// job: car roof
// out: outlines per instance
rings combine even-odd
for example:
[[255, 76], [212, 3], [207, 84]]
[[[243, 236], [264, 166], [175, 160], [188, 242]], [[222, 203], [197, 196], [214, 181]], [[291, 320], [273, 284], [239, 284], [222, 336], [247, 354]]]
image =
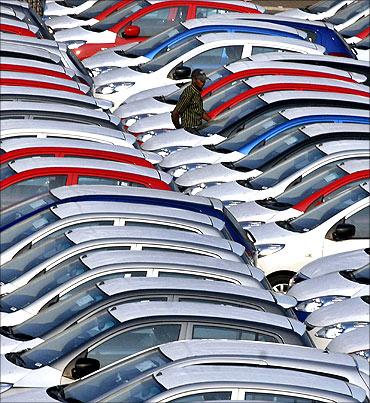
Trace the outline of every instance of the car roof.
[[230, 32], [228, 33], [208, 33], [197, 36], [197, 39], [206, 44], [207, 43], [221, 41], [226, 41], [245, 42], [245, 44], [251, 43], [252, 44], [267, 44], [274, 47], [278, 44], [297, 47], [305, 49], [318, 50], [322, 50], [323, 53], [326, 49], [320, 45], [317, 45], [311, 42], [305, 41], [298, 39], [270, 35], [243, 33]]
[[4, 42], [3, 36], [6, 34], [2, 33], [2, 40], [0, 44], [0, 52], [5, 52], [18, 53], [22, 55], [26, 55], [27, 54], [46, 59], [49, 59], [55, 62], [61, 62], [61, 57], [54, 53], [50, 52], [46, 49], [33, 46], [25, 46], [21, 43], [11, 42]]
[[133, 250], [127, 251], [123, 254], [121, 250], [110, 250], [108, 251], [89, 251], [82, 259], [85, 265], [92, 270], [102, 266], [125, 265], [132, 265], [139, 268], [144, 267], [169, 269], [172, 270], [180, 270], [184, 271], [189, 270], [197, 272], [205, 272], [217, 274], [221, 273], [227, 276], [233, 275], [238, 278], [243, 278], [252, 276], [255, 278], [262, 279], [263, 275], [261, 270], [248, 264], [239, 262], [213, 258], [208, 256], [202, 256], [195, 254], [186, 254], [174, 251], [170, 251], [166, 250], [162, 251], [157, 250], [147, 251], [149, 250], [137, 251]]
[[350, 332], [343, 333], [331, 340], [327, 347], [328, 351], [347, 353], [347, 354], [362, 350], [369, 350], [369, 339], [370, 325], [366, 326], [360, 327], [354, 329]]
[[10, 25], [15, 27], [22, 28], [28, 30], [29, 30], [34, 33], [38, 32], [39, 30], [39, 28], [37, 26], [29, 24], [23, 21], [17, 20], [19, 19], [14, 19], [1, 16], [0, 19], [0, 23], [3, 24]]
[[269, 391], [294, 391], [300, 395], [306, 395], [317, 397], [329, 398], [333, 396], [332, 394], [338, 394], [362, 403], [366, 398], [366, 394], [361, 388], [331, 377], [291, 370], [270, 368], [234, 366], [194, 365], [195, 366], [181, 367], [177, 368], [173, 366], [167, 370], [163, 369], [154, 374], [154, 378], [167, 390], [182, 386], [191, 385], [202, 387], [212, 387], [211, 385], [215, 383], [220, 384], [227, 388], [231, 384], [241, 388], [251, 388], [262, 392], [267, 389]]
[[[219, 298], [225, 298], [231, 295], [234, 297], [251, 298], [258, 299], [275, 303], [276, 302], [270, 291], [258, 288], [248, 287], [243, 286], [220, 281], [204, 281], [196, 279], [176, 278], [171, 278], [171, 282], [166, 278], [123, 278], [119, 279], [113, 279], [104, 281], [97, 284], [98, 288], [109, 296], [125, 292], [142, 291], [147, 291], [154, 290], [171, 294], [174, 293], [185, 293], [189, 291], [199, 292], [200, 296], [204, 297], [208, 294], [217, 293]], [[294, 306], [294, 297], [291, 301]]]
[[67, 157], [63, 158], [55, 157], [30, 157], [9, 162], [8, 164], [14, 171], [18, 173], [41, 168], [58, 168], [63, 167], [67, 169], [74, 168], [110, 170], [120, 172], [142, 175], [153, 178], [160, 178], [159, 172], [154, 169], [131, 164], [112, 161], [89, 158], [81, 158]]
[[281, 315], [275, 314], [249, 309], [204, 303], [197, 303], [189, 302], [185, 303], [179, 302], [160, 302], [152, 301], [146, 305], [143, 310], [143, 302], [117, 305], [108, 309], [112, 316], [121, 322], [129, 321], [141, 318], [145, 319], [153, 317], [159, 318], [174, 317], [200, 318], [204, 319], [211, 318], [216, 322], [219, 319], [253, 322], [281, 328], [291, 330], [301, 335], [305, 333], [305, 325], [297, 320], [285, 317]]
[[85, 242], [101, 239], [124, 239], [128, 242], [133, 243], [137, 243], [160, 244], [164, 242], [168, 244], [183, 246], [189, 245], [196, 248], [201, 245], [213, 249], [222, 249], [236, 254], [240, 256], [244, 253], [245, 248], [241, 245], [233, 241], [211, 236], [196, 234], [179, 230], [173, 230], [153, 228], [145, 228], [133, 226], [131, 227], [107, 226], [91, 226], [72, 229], [66, 232], [66, 236], [76, 245]]
[[370, 133], [370, 124], [343, 123], [335, 123], [329, 122], [331, 123], [317, 123], [310, 125], [308, 125], [300, 130], [306, 134], [311, 137], [321, 134], [330, 133], [334, 133], [347, 132], [352, 133], [357, 132]]
[[9, 56], [10, 57], [2, 57], [2, 64], [13, 64], [19, 66], [30, 67], [41, 68], [53, 71], [70, 74], [73, 77], [76, 73], [71, 69], [67, 67], [49, 62], [27, 59], [18, 58]]
[[317, 107], [313, 106], [311, 107], [307, 107], [302, 110], [302, 107], [287, 109], [281, 112], [282, 115], [288, 119], [293, 119], [301, 116], [316, 115], [325, 115], [332, 114], [330, 115], [351, 116], [363, 117], [368, 118], [370, 113], [366, 110], [361, 110], [352, 108], [326, 107]]
[[337, 140], [326, 142], [316, 145], [316, 147], [327, 155], [334, 154], [340, 152], [345, 152], [359, 150], [369, 150], [370, 140], [359, 140], [349, 139], [347, 140]]

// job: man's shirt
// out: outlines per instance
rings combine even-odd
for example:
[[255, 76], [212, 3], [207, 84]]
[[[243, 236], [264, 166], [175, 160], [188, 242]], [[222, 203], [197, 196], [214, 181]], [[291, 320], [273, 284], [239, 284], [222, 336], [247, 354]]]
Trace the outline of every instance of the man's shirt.
[[203, 101], [201, 95], [201, 90], [199, 90], [192, 84], [186, 88], [181, 95], [179, 100], [174, 110], [178, 112], [181, 118], [181, 123], [182, 127], [187, 128], [199, 127], [202, 123], [202, 117], [204, 112], [203, 105]]

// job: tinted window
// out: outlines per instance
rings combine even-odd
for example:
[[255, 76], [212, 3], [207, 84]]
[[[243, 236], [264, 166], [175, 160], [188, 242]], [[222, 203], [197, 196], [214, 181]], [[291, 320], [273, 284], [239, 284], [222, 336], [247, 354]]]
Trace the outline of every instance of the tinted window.
[[100, 177], [86, 176], [79, 176], [78, 179], [78, 184], [83, 185], [111, 185], [115, 186], [134, 187], [145, 187], [143, 184], [116, 179]]
[[244, 400], [249, 401], [261, 401], [265, 402], [284, 403], [319, 403], [319, 401], [315, 400], [298, 397], [285, 395], [278, 395], [273, 392], [269, 393], [246, 392], [245, 395]]
[[369, 220], [370, 214], [370, 207], [367, 207], [347, 218], [345, 221], [346, 224], [351, 224], [355, 226], [356, 230], [355, 235], [351, 238], [354, 239], [369, 239], [370, 237], [370, 224]]
[[369, 6], [368, 1], [364, 1], [360, 0], [362, 1], [356, 1], [354, 2], [350, 5], [342, 10], [338, 12], [333, 16], [327, 19], [326, 20], [335, 25], [338, 25], [344, 23], [359, 14], [366, 10]]
[[211, 16], [223, 14], [232, 12], [234, 13], [239, 11], [225, 9], [223, 8], [200, 7], [197, 7], [196, 14], [196, 18], [207, 18]]
[[208, 392], [200, 393], [189, 395], [187, 395], [177, 399], [171, 400], [171, 402], [176, 403], [184, 403], [209, 401], [226, 400], [230, 400], [231, 398], [231, 392], [223, 391], [217, 391], [213, 392]]
[[253, 46], [252, 49], [251, 55], [254, 55], [262, 53], [278, 52], [279, 53], [285, 52], [294, 53], [298, 53], [291, 50], [286, 49], [282, 49], [264, 46]]
[[3, 180], [15, 174], [16, 172], [7, 164], [9, 163], [2, 163], [0, 167], [0, 180]]

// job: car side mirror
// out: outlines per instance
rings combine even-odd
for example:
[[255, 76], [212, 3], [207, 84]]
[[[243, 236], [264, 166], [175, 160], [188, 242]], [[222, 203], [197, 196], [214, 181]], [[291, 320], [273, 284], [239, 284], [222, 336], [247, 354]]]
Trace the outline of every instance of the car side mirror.
[[334, 231], [332, 236], [335, 241], [339, 241], [346, 240], [351, 238], [355, 235], [356, 231], [356, 227], [354, 225], [350, 224], [341, 223], [336, 226], [335, 231]]
[[188, 79], [191, 75], [191, 68], [190, 68], [186, 66], [178, 66], [175, 70], [173, 74], [173, 78], [176, 80]]
[[140, 32], [140, 28], [139, 26], [131, 25], [127, 27], [126, 27], [123, 33], [123, 36], [127, 38], [134, 38], [139, 36]]
[[86, 357], [82, 357], [77, 359], [74, 367], [71, 372], [73, 379], [78, 379], [83, 377], [87, 375], [100, 369], [100, 363], [98, 360]]

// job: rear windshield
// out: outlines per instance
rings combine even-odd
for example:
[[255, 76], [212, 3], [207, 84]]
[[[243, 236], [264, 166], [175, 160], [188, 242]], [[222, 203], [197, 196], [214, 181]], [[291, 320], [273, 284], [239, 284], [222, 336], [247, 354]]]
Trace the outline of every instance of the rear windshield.
[[358, 0], [353, 3], [344, 9], [340, 11], [333, 16], [326, 20], [334, 25], [338, 25], [344, 23], [359, 14], [366, 10], [369, 6], [369, 2], [362, 0]]

